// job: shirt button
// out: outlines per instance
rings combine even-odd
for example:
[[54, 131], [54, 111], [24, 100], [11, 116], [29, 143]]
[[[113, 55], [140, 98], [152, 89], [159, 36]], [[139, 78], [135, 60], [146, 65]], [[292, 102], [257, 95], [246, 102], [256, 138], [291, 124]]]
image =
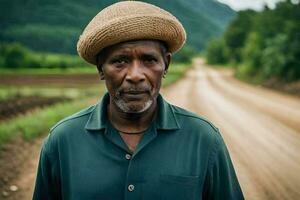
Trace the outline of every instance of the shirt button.
[[132, 192], [133, 190], [134, 192], [134, 185], [130, 184], [128, 187], [128, 191]]
[[125, 157], [128, 161], [129, 160], [131, 159], [131, 155], [130, 154], [126, 154]]

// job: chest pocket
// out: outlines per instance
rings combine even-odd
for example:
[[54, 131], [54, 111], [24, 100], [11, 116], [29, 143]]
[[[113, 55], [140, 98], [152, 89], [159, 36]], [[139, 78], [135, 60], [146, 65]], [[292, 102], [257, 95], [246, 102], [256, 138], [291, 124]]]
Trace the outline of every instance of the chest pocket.
[[161, 194], [161, 200], [193, 200], [200, 199], [201, 195], [197, 195], [197, 191], [199, 191], [199, 177], [197, 176], [182, 176], [166, 175], [162, 175], [160, 176]]

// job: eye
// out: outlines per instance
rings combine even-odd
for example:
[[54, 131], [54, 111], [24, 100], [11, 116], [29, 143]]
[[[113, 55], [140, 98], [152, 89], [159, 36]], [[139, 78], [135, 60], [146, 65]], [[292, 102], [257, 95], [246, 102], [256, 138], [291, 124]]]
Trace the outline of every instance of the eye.
[[118, 59], [111, 60], [113, 61], [110, 63], [115, 64], [126, 64], [127, 62], [127, 60], [122, 58]]
[[145, 56], [143, 60], [144, 60], [144, 62], [149, 64], [153, 64], [157, 63], [158, 60], [154, 57], [152, 56]]
[[113, 66], [117, 68], [121, 68], [127, 64], [129, 63], [129, 61], [128, 57], [124, 56], [118, 56], [116, 57], [111, 59], [109, 63]]

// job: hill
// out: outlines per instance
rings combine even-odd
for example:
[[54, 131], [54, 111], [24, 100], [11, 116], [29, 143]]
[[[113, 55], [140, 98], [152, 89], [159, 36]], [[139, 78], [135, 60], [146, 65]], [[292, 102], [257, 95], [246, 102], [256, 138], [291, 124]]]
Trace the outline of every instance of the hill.
[[[32, 49], [38, 51], [42, 51], [64, 53], [76, 53], [76, 43], [80, 34], [85, 26], [90, 20], [95, 15], [103, 8], [118, 1], [110, 0], [87, 0], [83, 1], [79, 0], [26, 0], [22, 1], [16, 0], [1, 0], [0, 15], [0, 41], [13, 42], [19, 42]], [[235, 14], [235, 12], [225, 5], [213, 0], [190, 0], [186, 1], [182, 0], [163, 1], [155, 0], [147, 0], [144, 2], [149, 2], [159, 6], [171, 12], [181, 20], [187, 30], [188, 38], [188, 44], [200, 50], [204, 48], [208, 39], [214, 36], [220, 35], [224, 29], [225, 25], [230, 21]]]

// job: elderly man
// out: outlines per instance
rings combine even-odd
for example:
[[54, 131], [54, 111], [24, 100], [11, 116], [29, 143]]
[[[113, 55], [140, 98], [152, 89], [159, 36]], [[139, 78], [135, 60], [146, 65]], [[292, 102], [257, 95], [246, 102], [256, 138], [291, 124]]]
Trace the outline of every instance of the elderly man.
[[69, 117], [63, 120], [53, 127], [42, 148], [33, 200], [40, 200], [150, 200], [197, 200], [204, 199], [241, 200], [243, 196], [226, 147], [218, 129], [206, 120], [193, 113], [167, 103], [159, 93], [162, 78], [166, 75], [171, 58], [171, 54], [181, 48], [186, 38], [184, 29], [180, 22], [168, 12], [150, 4], [131, 1], [117, 3], [106, 8], [96, 15], [88, 25], [81, 36], [77, 45], [80, 56], [88, 62], [97, 65], [101, 80], [105, 81], [108, 92], [99, 103]]

